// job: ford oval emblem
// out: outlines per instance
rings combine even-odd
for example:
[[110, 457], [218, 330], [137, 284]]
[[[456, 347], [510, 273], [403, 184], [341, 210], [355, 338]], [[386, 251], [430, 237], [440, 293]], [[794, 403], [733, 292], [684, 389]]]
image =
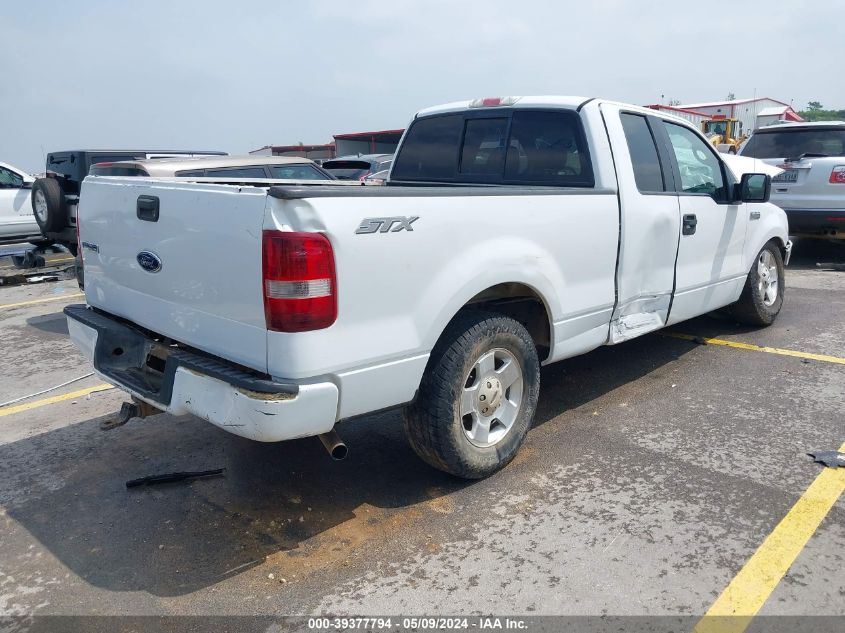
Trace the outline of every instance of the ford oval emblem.
[[162, 261], [154, 252], [144, 250], [138, 253], [136, 257], [138, 264], [145, 270], [152, 273], [155, 273], [160, 271], [162, 267]]

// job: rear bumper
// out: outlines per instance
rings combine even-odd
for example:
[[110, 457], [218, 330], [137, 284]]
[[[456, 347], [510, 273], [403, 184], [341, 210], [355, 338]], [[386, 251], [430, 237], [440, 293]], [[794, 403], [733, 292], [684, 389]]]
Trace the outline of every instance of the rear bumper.
[[845, 209], [804, 209], [784, 208], [789, 224], [790, 234], [814, 234], [821, 235], [832, 231], [841, 234], [845, 234]]
[[256, 441], [273, 442], [320, 434], [332, 429], [336, 420], [339, 393], [336, 384], [329, 382], [279, 382], [260, 378], [222, 360], [163, 346], [139, 330], [83, 305], [73, 305], [65, 308], [70, 337], [83, 353], [93, 363], [95, 371], [105, 379], [136, 397], [174, 415], [193, 414], [231, 433]]

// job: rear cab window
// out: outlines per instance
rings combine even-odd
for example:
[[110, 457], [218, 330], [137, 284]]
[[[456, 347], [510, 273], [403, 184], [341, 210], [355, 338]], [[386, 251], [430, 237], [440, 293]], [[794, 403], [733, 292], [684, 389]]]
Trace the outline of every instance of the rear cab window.
[[572, 110], [503, 109], [476, 111], [470, 110], [454, 114], [431, 116], [416, 120], [412, 125], [395, 160], [391, 177], [393, 181], [414, 182], [457, 182], [500, 185], [527, 185], [581, 187], [593, 187], [595, 182], [584, 130], [579, 116]]

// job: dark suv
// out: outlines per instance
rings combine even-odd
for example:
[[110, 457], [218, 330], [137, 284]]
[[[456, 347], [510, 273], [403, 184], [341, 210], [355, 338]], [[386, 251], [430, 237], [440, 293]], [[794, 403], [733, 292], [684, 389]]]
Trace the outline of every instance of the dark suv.
[[214, 151], [159, 150], [73, 150], [69, 151], [53, 152], [48, 154], [46, 164], [46, 177], [36, 179], [32, 186], [31, 202], [36, 222], [45, 238], [55, 243], [65, 245], [75, 256], [77, 251], [76, 236], [76, 213], [82, 181], [87, 176], [92, 165], [104, 162], [159, 158], [195, 156], [226, 156], [226, 152]]

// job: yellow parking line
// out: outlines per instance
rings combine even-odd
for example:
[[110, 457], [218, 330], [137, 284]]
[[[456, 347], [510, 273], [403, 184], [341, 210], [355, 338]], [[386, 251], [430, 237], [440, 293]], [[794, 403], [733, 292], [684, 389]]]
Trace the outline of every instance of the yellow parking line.
[[780, 348], [767, 347], [715, 338], [701, 337], [682, 333], [670, 332], [664, 332], [662, 335], [695, 342], [703, 341], [705, 344], [724, 346], [750, 351], [762, 352], [819, 361], [841, 364], [845, 365], [845, 358], [827, 355], [804, 352]]
[[[791, 509], [733, 579], [696, 626], [693, 633], [742, 633], [773, 591], [845, 489], [845, 468], [824, 468]], [[845, 443], [838, 450], [845, 453]]]
[[74, 298], [83, 297], [85, 293], [73, 293], [71, 294], [65, 294], [52, 297], [7, 304], [0, 305], [0, 309], [5, 309], [48, 302]]
[[67, 393], [38, 400], [28, 403], [0, 408], [0, 417], [6, 416], [41, 407], [63, 401], [84, 396], [93, 393], [108, 390], [114, 388], [110, 383], [103, 383], [98, 385], [91, 387]]

